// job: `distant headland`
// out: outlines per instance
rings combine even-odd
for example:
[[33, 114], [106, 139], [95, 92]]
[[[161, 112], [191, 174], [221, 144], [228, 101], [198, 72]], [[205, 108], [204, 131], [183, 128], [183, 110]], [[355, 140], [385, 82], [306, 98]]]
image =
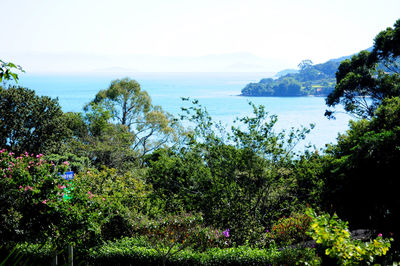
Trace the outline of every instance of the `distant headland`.
[[325, 97], [334, 90], [336, 82], [335, 74], [339, 66], [341, 61], [351, 58], [351, 56], [345, 56], [335, 59], [331, 59], [324, 63], [314, 65], [311, 60], [304, 60], [298, 65], [300, 70], [290, 69], [283, 70], [277, 73], [276, 78], [263, 78], [257, 83], [248, 83], [241, 91], [240, 96], [263, 97], [292, 97], [315, 96]]

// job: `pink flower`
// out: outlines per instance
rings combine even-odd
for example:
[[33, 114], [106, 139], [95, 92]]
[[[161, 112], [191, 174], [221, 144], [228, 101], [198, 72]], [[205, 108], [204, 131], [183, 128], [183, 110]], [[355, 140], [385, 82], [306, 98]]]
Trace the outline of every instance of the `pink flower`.
[[67, 167], [69, 164], [69, 162], [68, 161], [64, 161], [64, 163]]
[[90, 199], [95, 195], [93, 194], [89, 191], [88, 192], [89, 197], [88, 195], [89, 199]]
[[379, 232], [378, 237], [382, 237], [382, 234], [380, 233]]
[[43, 200], [42, 202], [43, 204], [47, 204], [47, 200]]
[[25, 191], [29, 190], [33, 191], [33, 188], [29, 186], [26, 186], [24, 190]]

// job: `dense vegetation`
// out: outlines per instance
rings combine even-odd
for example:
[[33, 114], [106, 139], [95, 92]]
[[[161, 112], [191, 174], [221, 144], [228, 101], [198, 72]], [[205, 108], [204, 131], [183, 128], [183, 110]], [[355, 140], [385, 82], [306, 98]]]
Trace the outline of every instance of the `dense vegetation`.
[[[129, 264], [152, 265], [311, 265], [330, 264], [356, 265], [385, 264], [399, 261], [400, 205], [396, 191], [399, 185], [397, 167], [400, 163], [400, 80], [397, 62], [400, 57], [400, 19], [395, 25], [378, 34], [371, 52], [364, 51], [341, 63], [336, 74], [337, 84], [327, 98], [328, 107], [342, 102], [348, 112], [359, 116], [359, 120], [351, 122], [348, 131], [338, 137], [338, 143], [321, 151], [309, 150], [295, 154], [294, 148], [312, 129], [313, 125], [280, 133], [274, 127], [278, 118], [268, 113], [263, 106], [252, 105], [253, 115], [238, 118], [229, 131], [211, 118], [197, 100], [184, 99], [181, 118], [177, 119], [153, 104], [149, 96], [136, 81], [127, 78], [112, 81], [109, 88], [100, 91], [81, 113], [62, 113], [57, 100], [35, 95], [34, 91], [6, 82], [17, 81], [20, 67], [0, 60], [0, 139], [2, 147], [0, 153], [0, 261], [5, 264], [48, 265], [57, 252], [61, 263], [67, 261], [65, 248], [75, 247], [75, 262], [92, 265]], [[351, 236], [355, 229], [363, 229], [360, 240]], [[372, 105], [365, 106], [361, 96], [370, 97]], [[74, 170], [74, 178], [68, 181], [63, 175]], [[317, 69], [304, 61], [304, 71]], [[382, 72], [382, 65], [392, 70]]]
[[326, 96], [331, 92], [332, 92], [335, 85], [335, 73], [340, 63], [339, 61], [331, 60], [325, 63], [313, 65], [312, 60], [303, 60], [299, 65], [300, 70], [297, 72], [290, 72], [277, 78], [278, 79], [266, 78], [262, 79], [257, 83], [249, 83], [241, 92], [241, 96], [270, 96], [283, 97], [306, 96], [310, 95], [317, 96]]

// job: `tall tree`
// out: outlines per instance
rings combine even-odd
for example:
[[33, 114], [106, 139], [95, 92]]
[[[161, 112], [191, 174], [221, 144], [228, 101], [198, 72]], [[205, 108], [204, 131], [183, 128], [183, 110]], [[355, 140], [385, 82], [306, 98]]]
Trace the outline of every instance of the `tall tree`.
[[300, 69], [301, 70], [305, 70], [312, 67], [313, 64], [312, 60], [308, 59], [304, 60], [302, 60], [298, 65], [298, 66]]
[[0, 87], [0, 145], [3, 147], [15, 152], [25, 152], [25, 151], [37, 153], [53, 152], [59, 149], [63, 140], [68, 136], [63, 125], [63, 114], [57, 100], [44, 96], [37, 96], [34, 91], [22, 87], [12, 86], [6, 89]]
[[389, 99], [385, 99], [375, 112], [371, 120], [362, 119], [356, 122], [352, 121], [350, 125], [350, 130], [338, 138], [338, 143], [327, 152], [334, 159], [327, 165], [328, 171], [322, 175], [327, 179], [324, 186], [325, 202], [332, 210], [345, 217], [353, 225], [359, 228], [370, 228], [382, 231], [400, 233], [398, 226], [400, 219], [400, 202], [397, 196], [400, 180], [398, 176], [398, 166], [400, 162], [400, 99], [396, 97]]
[[138, 153], [140, 157], [158, 148], [171, 141], [177, 140], [179, 127], [178, 122], [172, 115], [162, 110], [161, 106], [152, 105], [150, 97], [147, 92], [142, 90], [138, 82], [128, 78], [113, 80], [108, 89], [100, 91], [90, 103], [86, 106], [85, 110], [89, 112], [92, 110], [107, 110], [111, 116], [109, 121], [126, 128], [132, 137], [131, 147]]
[[[394, 28], [388, 28], [377, 35], [374, 41], [374, 46], [372, 52], [362, 51], [358, 54], [352, 57], [351, 60], [344, 60], [340, 65], [336, 75], [337, 83], [333, 92], [328, 95], [326, 102], [329, 107], [333, 107], [340, 103], [344, 105], [344, 109], [357, 117], [366, 118], [371, 118], [377, 108], [385, 98], [399, 96], [400, 94], [400, 74], [399, 70], [400, 56], [400, 19], [394, 24]], [[334, 117], [334, 111], [328, 109], [325, 114], [327, 117]]]

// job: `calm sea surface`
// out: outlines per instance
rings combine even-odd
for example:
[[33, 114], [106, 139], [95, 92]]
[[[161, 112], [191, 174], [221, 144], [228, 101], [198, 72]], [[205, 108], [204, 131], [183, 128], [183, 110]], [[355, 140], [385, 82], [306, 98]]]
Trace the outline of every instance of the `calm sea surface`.
[[113, 79], [122, 78], [126, 76], [135, 79], [140, 83], [142, 88], [148, 92], [152, 99], [154, 104], [161, 105], [163, 109], [175, 115], [181, 114], [180, 107], [187, 104], [182, 103], [181, 97], [189, 97], [199, 100], [199, 103], [206, 107], [208, 111], [215, 120], [219, 120], [229, 126], [235, 118], [251, 114], [251, 108], [248, 103], [250, 101], [257, 105], [264, 105], [269, 114], [278, 114], [277, 130], [298, 127], [302, 125], [307, 126], [312, 122], [316, 125], [304, 143], [300, 144], [299, 149], [306, 144], [310, 143], [321, 149], [327, 143], [335, 143], [338, 133], [343, 133], [347, 130], [350, 117], [345, 114], [339, 114], [336, 120], [329, 120], [323, 116], [326, 108], [324, 97], [239, 97], [241, 89], [249, 82], [256, 82], [265, 77], [262, 73], [139, 73], [126, 75], [94, 74], [82, 75], [33, 75], [25, 74], [21, 76], [19, 85], [35, 90], [37, 94], [58, 98], [64, 112], [80, 112], [85, 104], [91, 100], [99, 90], [107, 88]]

